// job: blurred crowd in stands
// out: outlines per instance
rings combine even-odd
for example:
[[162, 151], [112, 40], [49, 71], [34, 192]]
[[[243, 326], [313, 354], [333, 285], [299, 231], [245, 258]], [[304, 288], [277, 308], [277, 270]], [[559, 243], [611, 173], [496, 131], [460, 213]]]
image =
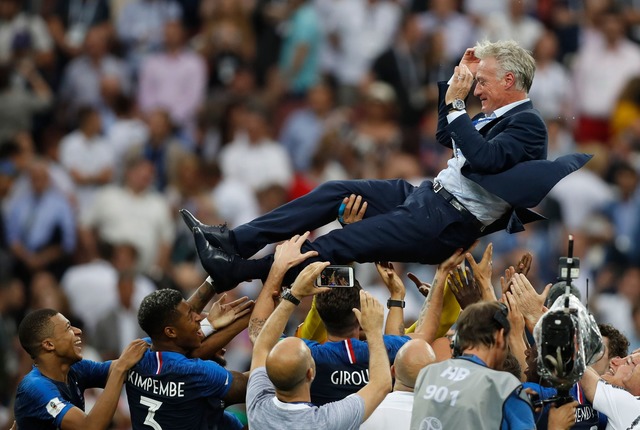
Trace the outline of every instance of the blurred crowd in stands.
[[[576, 151], [595, 154], [593, 161], [558, 184], [537, 210], [548, 218], [513, 236], [502, 231], [485, 239], [494, 243], [494, 268], [509, 267], [527, 250], [537, 257], [528, 278], [540, 292], [546, 283], [556, 281], [558, 258], [566, 253], [566, 235], [575, 235], [574, 255], [581, 258], [581, 278], [575, 283], [598, 322], [613, 324], [631, 341], [631, 351], [640, 346], [640, 2], [632, 0], [0, 0], [0, 360], [0, 429], [12, 423], [12, 400], [18, 380], [30, 369], [31, 361], [17, 344], [16, 327], [28, 310], [57, 308], [84, 332], [87, 358], [114, 359], [131, 340], [142, 336], [135, 317], [142, 298], [158, 288], [176, 288], [187, 298], [206, 276], [198, 260], [190, 233], [177, 213], [185, 207], [207, 224], [224, 223], [234, 228], [332, 179], [403, 178], [417, 184], [444, 168], [451, 152], [436, 142], [437, 80], [448, 80], [465, 49], [480, 40], [512, 39], [533, 52], [538, 67], [529, 97], [548, 123], [550, 159]], [[230, 369], [247, 371], [252, 351], [245, 333], [235, 339], [226, 358]], [[357, 265], [356, 276], [373, 294], [386, 295], [373, 265]], [[407, 290], [406, 321], [415, 321], [422, 302], [419, 290]], [[409, 270], [428, 280], [436, 268], [396, 265], [403, 278]], [[257, 297], [259, 283], [245, 283], [229, 295]], [[292, 327], [303, 319], [310, 305], [306, 301], [289, 321]], [[469, 99], [469, 114], [479, 111], [477, 101]]]

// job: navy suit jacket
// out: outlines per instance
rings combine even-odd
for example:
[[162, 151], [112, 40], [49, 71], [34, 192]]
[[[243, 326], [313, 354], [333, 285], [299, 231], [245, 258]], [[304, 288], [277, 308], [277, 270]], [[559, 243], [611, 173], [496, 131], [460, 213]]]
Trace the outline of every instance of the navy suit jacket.
[[520, 104], [484, 126], [479, 132], [468, 115], [461, 115], [449, 124], [446, 118], [448, 112], [445, 107], [444, 99], [448, 86], [445, 82], [439, 82], [439, 112], [437, 138], [440, 143], [451, 148], [453, 139], [467, 160], [462, 169], [462, 175], [477, 183], [489, 192], [503, 199], [511, 205], [511, 211], [485, 229], [483, 235], [504, 229], [511, 233], [524, 230], [524, 224], [545, 218], [528, 209], [537, 206], [559, 180], [583, 166], [592, 156], [585, 154], [571, 154], [552, 161], [547, 160], [547, 130], [543, 119], [530, 101]]

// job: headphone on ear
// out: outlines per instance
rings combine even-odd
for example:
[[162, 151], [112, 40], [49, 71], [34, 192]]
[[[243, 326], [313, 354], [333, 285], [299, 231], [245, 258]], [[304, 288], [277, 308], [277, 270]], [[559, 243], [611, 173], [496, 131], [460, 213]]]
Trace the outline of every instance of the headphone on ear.
[[503, 302], [498, 302], [500, 308], [495, 313], [493, 317], [494, 321], [496, 321], [502, 329], [509, 330], [510, 328], [510, 324], [508, 318], [508, 308]]
[[[499, 308], [493, 316], [493, 320], [497, 322], [501, 329], [510, 329], [510, 324], [508, 320], [508, 308], [503, 302], [499, 302]], [[452, 336], [451, 340], [450, 347], [452, 351], [452, 357], [455, 358], [461, 356], [462, 352], [458, 336], [458, 331]]]
[[452, 336], [451, 340], [450, 347], [452, 351], [452, 358], [456, 358], [463, 354], [462, 353], [459, 343], [458, 338], [458, 334], [457, 332]]

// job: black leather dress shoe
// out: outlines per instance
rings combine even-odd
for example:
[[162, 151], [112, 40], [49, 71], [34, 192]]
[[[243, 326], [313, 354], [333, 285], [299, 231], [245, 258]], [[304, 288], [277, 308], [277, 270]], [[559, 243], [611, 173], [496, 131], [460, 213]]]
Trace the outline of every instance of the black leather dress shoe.
[[229, 255], [238, 255], [237, 249], [233, 244], [230, 235], [230, 231], [226, 224], [218, 225], [207, 225], [202, 223], [187, 210], [181, 208], [180, 213], [187, 226], [192, 230], [197, 227], [202, 231], [208, 243], [214, 247], [222, 250]]
[[232, 270], [234, 263], [234, 256], [226, 253], [222, 250], [212, 246], [207, 240], [202, 230], [198, 227], [193, 229], [196, 249], [202, 265], [205, 270], [213, 280], [213, 285], [216, 292], [219, 293], [230, 290], [236, 287], [239, 282], [234, 281], [232, 274]]

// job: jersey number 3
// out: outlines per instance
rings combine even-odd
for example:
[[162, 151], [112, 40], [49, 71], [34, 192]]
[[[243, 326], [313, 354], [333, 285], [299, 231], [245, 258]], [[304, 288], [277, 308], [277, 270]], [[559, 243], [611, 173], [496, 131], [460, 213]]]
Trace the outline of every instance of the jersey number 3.
[[157, 410], [162, 406], [162, 402], [144, 396], [140, 396], [140, 403], [145, 406], [148, 407], [148, 411], [147, 415], [143, 424], [147, 425], [155, 430], [163, 430], [159, 423], [155, 421], [154, 417]]

